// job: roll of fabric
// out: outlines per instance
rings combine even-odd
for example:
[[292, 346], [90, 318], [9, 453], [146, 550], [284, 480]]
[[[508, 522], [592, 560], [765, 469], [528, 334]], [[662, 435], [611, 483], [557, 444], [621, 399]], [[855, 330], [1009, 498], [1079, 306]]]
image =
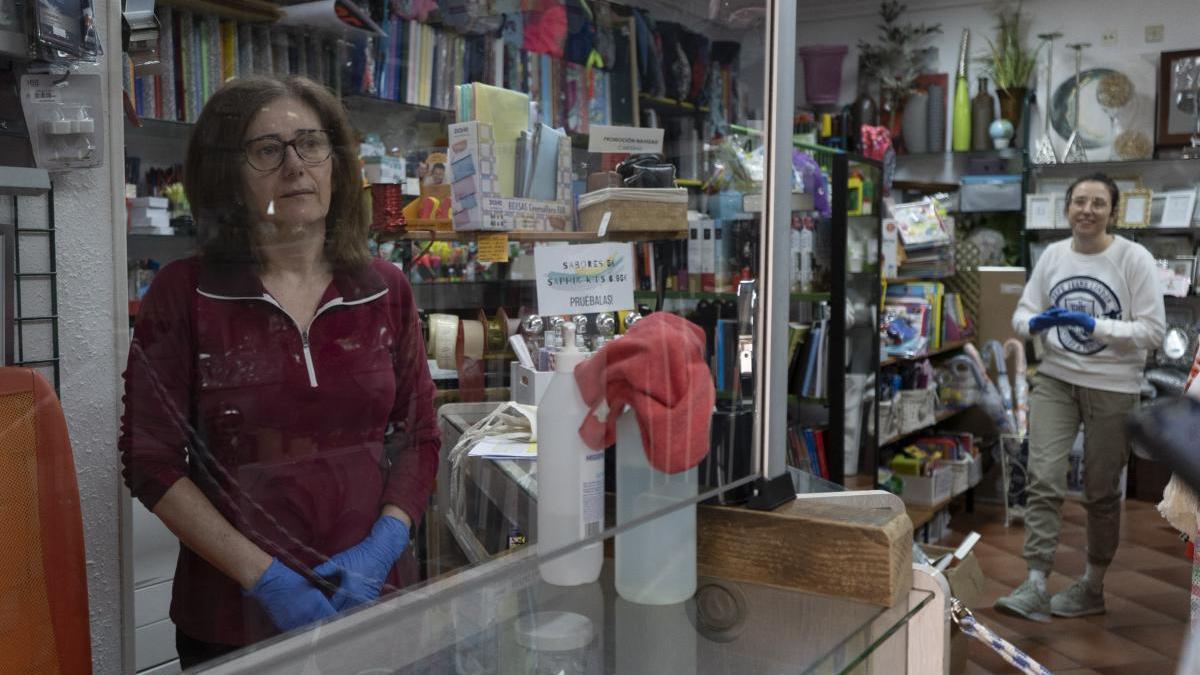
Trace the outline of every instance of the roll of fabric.
[[929, 151], [928, 142], [928, 114], [930, 95], [924, 92], [918, 91], [910, 95], [906, 101], [902, 119], [902, 135], [905, 146], [910, 154], [925, 153]]
[[456, 361], [466, 358], [477, 360], [482, 359], [484, 353], [486, 332], [483, 324], [476, 320], [464, 320], [459, 322], [459, 330], [456, 348]]
[[435, 360], [439, 369], [454, 369], [456, 365], [456, 346], [459, 330], [459, 318], [453, 315], [443, 314], [431, 314], [429, 318], [429, 353]]
[[928, 152], [939, 153], [945, 151], [946, 122], [945, 91], [941, 85], [933, 84], [929, 88], [927, 107], [927, 132], [926, 136]]

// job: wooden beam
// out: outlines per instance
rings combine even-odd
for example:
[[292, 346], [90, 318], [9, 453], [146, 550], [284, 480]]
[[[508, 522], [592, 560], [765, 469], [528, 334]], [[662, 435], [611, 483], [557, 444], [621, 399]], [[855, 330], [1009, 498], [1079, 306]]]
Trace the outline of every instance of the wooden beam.
[[823, 503], [816, 499], [796, 500], [770, 512], [718, 506], [701, 506], [698, 511], [698, 574], [823, 595], [846, 598], [889, 607], [905, 599], [912, 586], [912, 524], [907, 514], [882, 509]]

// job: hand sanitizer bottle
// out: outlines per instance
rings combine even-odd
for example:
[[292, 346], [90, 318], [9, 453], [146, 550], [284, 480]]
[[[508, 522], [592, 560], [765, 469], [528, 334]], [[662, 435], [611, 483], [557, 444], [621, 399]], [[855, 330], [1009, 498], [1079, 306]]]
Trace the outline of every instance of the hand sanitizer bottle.
[[561, 586], [574, 586], [598, 580], [603, 560], [603, 545], [600, 541], [568, 554], [553, 556], [563, 547], [600, 534], [604, 528], [604, 449], [593, 450], [585, 445], [579, 435], [579, 429], [588, 411], [575, 380], [574, 369], [587, 356], [576, 348], [574, 323], [566, 322], [563, 326], [561, 346], [555, 357], [555, 373], [539, 403], [537, 413], [538, 451], [537, 552], [545, 560], [539, 563], [541, 578], [548, 583]]

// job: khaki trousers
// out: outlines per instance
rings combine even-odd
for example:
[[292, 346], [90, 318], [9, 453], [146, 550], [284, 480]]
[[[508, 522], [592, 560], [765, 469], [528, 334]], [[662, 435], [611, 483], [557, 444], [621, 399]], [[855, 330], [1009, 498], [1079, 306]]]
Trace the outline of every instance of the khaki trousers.
[[1084, 504], [1087, 511], [1087, 554], [1089, 563], [1108, 566], [1115, 554], [1119, 539], [1121, 507], [1120, 478], [1129, 456], [1127, 417], [1138, 405], [1140, 395], [1105, 391], [1073, 385], [1042, 374], [1037, 374], [1031, 379], [1029, 435], [1029, 477], [1025, 529], [1024, 556], [1030, 569], [1051, 572], [1061, 526], [1061, 507], [1067, 487], [1068, 456], [1082, 422], [1084, 430]]

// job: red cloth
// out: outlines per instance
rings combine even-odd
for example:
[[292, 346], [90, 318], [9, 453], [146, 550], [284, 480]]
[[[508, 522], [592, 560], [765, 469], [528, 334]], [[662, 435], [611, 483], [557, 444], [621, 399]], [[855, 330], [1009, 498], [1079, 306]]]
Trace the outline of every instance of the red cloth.
[[[358, 272], [336, 272], [319, 305], [329, 307], [311, 322], [307, 335], [313, 369], [310, 380], [300, 330], [282, 310], [264, 299], [263, 285], [250, 266], [210, 267], [193, 258], [168, 264], [156, 276], [138, 314], [125, 377], [125, 405], [120, 442], [126, 485], [150, 510], [178, 479], [189, 475], [226, 519], [276, 558], [286, 552], [308, 567], [366, 537], [385, 503], [395, 504], [419, 522], [434, 486], [440, 446], [430, 375], [411, 289], [402, 271], [378, 259]], [[240, 586], [186, 546], [181, 546], [173, 587], [171, 618], [188, 637], [238, 647], [279, 633], [256, 602], [242, 595]], [[189, 462], [185, 447], [199, 442], [215, 462]], [[388, 584], [404, 585], [404, 562], [389, 573]], [[385, 432], [390, 424], [404, 432], [388, 439], [391, 461], [385, 459]]]
[[564, 51], [564, 43], [567, 33], [567, 12], [561, 0], [537, 0], [535, 8], [524, 13], [524, 49], [535, 54], [548, 54], [554, 58], [562, 59]]
[[[649, 463], [663, 473], [678, 473], [696, 466], [709, 451], [711, 418], [715, 399], [715, 391], [709, 368], [704, 359], [705, 337], [702, 329], [681, 317], [665, 312], [656, 312], [639, 321], [622, 337], [609, 343], [596, 354], [576, 367], [575, 378], [583, 399], [590, 409], [580, 429], [581, 439], [592, 448], [601, 448], [615, 443], [615, 422], [627, 404], [632, 407], [640, 427], [643, 444]], [[597, 407], [605, 402], [609, 413], [598, 415]]]

